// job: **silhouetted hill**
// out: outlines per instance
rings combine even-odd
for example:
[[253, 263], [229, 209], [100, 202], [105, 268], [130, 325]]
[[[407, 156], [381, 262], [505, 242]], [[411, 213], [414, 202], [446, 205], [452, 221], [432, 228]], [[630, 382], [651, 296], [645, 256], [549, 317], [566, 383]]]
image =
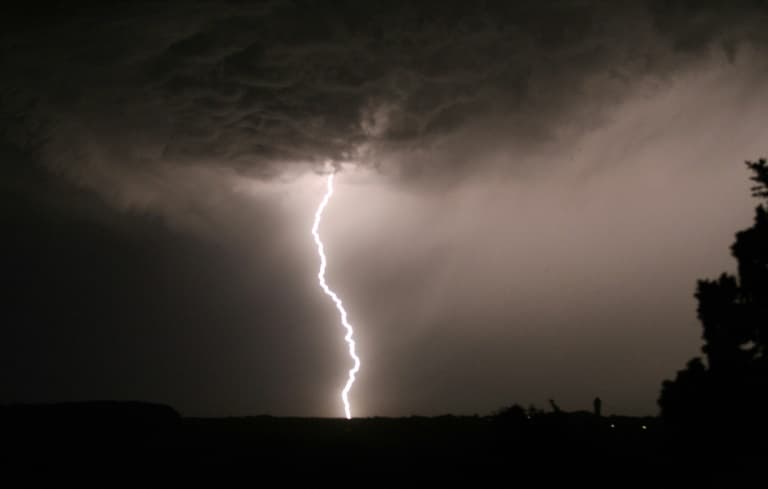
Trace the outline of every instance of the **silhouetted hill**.
[[220, 418], [182, 418], [169, 406], [136, 402], [95, 402], [42, 405], [0, 406], [3, 472], [21, 479], [19, 486], [35, 487], [72, 484], [106, 487], [170, 487], [248, 485], [276, 485], [266, 482], [277, 477], [281, 484], [305, 483], [363, 487], [463, 484], [477, 486], [547, 487], [588, 484], [592, 487], [734, 487], [751, 480], [756, 468], [763, 466], [766, 451], [743, 454], [733, 447], [702, 446], [672, 437], [659, 419], [596, 415], [586, 412], [558, 412], [526, 414], [522, 411], [502, 412], [493, 416], [457, 416], [341, 419], [319, 418], [284, 418], [267, 416]]

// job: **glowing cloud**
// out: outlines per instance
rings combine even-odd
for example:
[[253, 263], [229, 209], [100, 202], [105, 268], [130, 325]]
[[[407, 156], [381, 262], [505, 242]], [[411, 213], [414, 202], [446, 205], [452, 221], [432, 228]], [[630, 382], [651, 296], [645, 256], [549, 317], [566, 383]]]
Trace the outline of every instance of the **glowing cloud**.
[[329, 288], [325, 279], [325, 273], [327, 265], [327, 260], [324, 251], [324, 246], [320, 238], [319, 231], [319, 227], [323, 213], [333, 193], [334, 172], [328, 175], [327, 184], [327, 190], [321, 202], [316, 211], [312, 231], [320, 259], [320, 268], [317, 276], [319, 284], [323, 291], [327, 295], [333, 300], [340, 315], [342, 325], [346, 330], [345, 340], [348, 344], [349, 348], [349, 354], [354, 362], [354, 366], [349, 370], [348, 379], [341, 393], [345, 414], [347, 419], [351, 419], [351, 410], [348, 395], [351, 388], [356, 378], [356, 375], [360, 368], [360, 360], [355, 351], [355, 342], [353, 338], [354, 331], [347, 318], [347, 313], [341, 300], [334, 291]]

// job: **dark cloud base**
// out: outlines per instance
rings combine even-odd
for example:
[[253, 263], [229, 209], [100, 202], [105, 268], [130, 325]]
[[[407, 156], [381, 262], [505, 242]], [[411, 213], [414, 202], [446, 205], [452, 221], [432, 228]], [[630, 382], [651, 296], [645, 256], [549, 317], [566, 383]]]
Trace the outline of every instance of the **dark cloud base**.
[[[732, 54], [745, 43], [764, 43], [766, 35], [761, 27], [766, 14], [764, 2], [653, 2], [342, 2], [331, 8], [322, 1], [249, 2], [125, 4], [119, 7], [65, 5], [7, 17], [3, 69], [3, 100], [33, 102], [26, 119], [42, 125], [43, 136], [49, 143], [48, 158], [86, 181], [94, 163], [70, 170], [77, 160], [95, 159], [93, 147], [113, 164], [144, 167], [162, 162], [231, 166], [249, 175], [268, 178], [284, 172], [287, 165], [321, 164], [327, 159], [343, 159], [372, 164], [397, 151], [430, 147], [481, 117], [503, 126], [505, 137], [525, 141], [547, 137], [575, 107], [589, 107], [580, 117], [583, 125], [598, 116], [601, 106], [618, 98], [639, 79], [665, 76], [684, 67], [713, 46]], [[447, 159], [442, 168], [429, 169], [438, 174], [455, 172], [456, 160]], [[419, 167], [417, 159], [400, 163]]]

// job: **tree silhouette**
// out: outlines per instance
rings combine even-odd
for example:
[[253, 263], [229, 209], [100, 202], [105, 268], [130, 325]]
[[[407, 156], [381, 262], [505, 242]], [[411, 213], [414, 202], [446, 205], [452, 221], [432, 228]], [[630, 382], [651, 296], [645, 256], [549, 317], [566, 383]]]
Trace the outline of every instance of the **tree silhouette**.
[[[749, 228], [738, 232], [731, 251], [738, 263], [738, 277], [725, 273], [715, 280], [698, 280], [695, 296], [698, 302], [697, 314], [703, 328], [704, 345], [702, 350], [706, 357], [706, 364], [699, 358], [692, 359], [684, 370], [679, 371], [675, 379], [664, 381], [659, 401], [662, 417], [672, 425], [698, 430], [706, 425], [709, 430], [720, 429], [720, 433], [754, 433], [767, 433], [768, 408], [768, 212], [765, 201], [757, 206], [754, 224]], [[752, 196], [768, 200], [768, 164], [764, 158], [754, 162], [745, 162], [754, 175], [750, 179], [756, 183], [752, 188]]]

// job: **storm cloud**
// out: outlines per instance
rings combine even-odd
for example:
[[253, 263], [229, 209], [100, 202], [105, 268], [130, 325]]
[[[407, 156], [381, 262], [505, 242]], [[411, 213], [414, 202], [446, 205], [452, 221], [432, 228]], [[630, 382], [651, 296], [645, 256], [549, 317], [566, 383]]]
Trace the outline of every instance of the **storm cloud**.
[[[564, 407], [583, 406], [600, 391], [610, 407], [634, 413], [652, 412], [658, 383], [699, 348], [691, 293], [695, 280], [731, 267], [726, 250], [733, 233], [751, 217], [743, 160], [763, 155], [768, 134], [768, 10], [763, 2], [429, 2], [275, 2], [125, 3], [116, 8], [89, 3], [13, 11], [3, 18], [0, 107], [3, 117], [3, 188], [19, 238], [14, 254], [43, 237], [56, 241], [56, 231], [22, 234], [18, 223], [55, 210], [56, 220], [77, 222], [48, 260], [78, 258], [62, 277], [89, 266], [77, 243], [108, 250], [104, 264], [137, 252], [136, 263], [168, 263], [151, 276], [124, 272], [134, 283], [159, 283], [115, 329], [143, 323], [135, 338], [154, 338], [149, 325], [164, 325], [156, 351], [134, 338], [124, 352], [144, 352], [157, 370], [168, 361], [180, 372], [196, 371], [201, 380], [163, 393], [174, 374], [112, 395], [157, 396], [192, 413], [242, 413], [335, 414], [335, 388], [345, 372], [344, 347], [334, 335], [334, 312], [315, 291], [316, 258], [307, 233], [328, 164], [340, 169], [339, 190], [324, 225], [331, 264], [328, 277], [339, 289], [359, 327], [363, 363], [356, 401], [363, 415], [487, 411], [505, 402], [537, 402], [559, 395]], [[183, 323], [194, 315], [194, 332], [176, 347], [173, 339], [186, 335]], [[223, 369], [206, 356], [206, 342], [217, 346]], [[111, 236], [88, 241], [93, 225]], [[177, 314], [192, 302], [197, 313]], [[253, 393], [242, 386], [257, 377]], [[17, 332], [32, 345], [34, 334]], [[218, 392], [219, 402], [200, 392]]]
[[547, 144], [563, 131], [585, 131], [605, 123], [611, 109], [637, 87], [666, 85], [673, 76], [718, 55], [728, 64], [744, 49], [764, 49], [764, 13], [748, 6], [685, 8], [681, 2], [611, 3], [557, 2], [535, 3], [488, 2], [476, 5], [463, 2], [344, 2], [331, 10], [321, 2], [126, 4], [120, 9], [63, 7], [37, 14], [34, 24], [7, 17], [3, 70], [4, 99], [25, 100], [36, 108], [24, 119], [40, 125], [48, 163], [89, 186], [101, 187], [138, 177], [143, 186], [164, 178], [156, 166], [220, 166], [254, 178], [272, 178], [319, 166], [327, 160], [385, 167], [404, 174], [453, 175], [471, 170], [470, 156], [494, 151], [494, 141], [518, 147]]

